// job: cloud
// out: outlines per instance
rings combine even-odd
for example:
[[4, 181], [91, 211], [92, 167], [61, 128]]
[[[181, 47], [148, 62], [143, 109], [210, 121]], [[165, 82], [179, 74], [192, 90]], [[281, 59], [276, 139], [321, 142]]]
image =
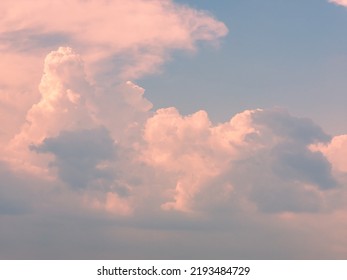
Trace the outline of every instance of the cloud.
[[[96, 78], [92, 82], [87, 75], [83, 58], [69, 47], [61, 47], [47, 55], [39, 88], [40, 97], [25, 114], [26, 122], [17, 128], [18, 132], [12, 139], [4, 140], [3, 164], [0, 169], [7, 183], [0, 183], [1, 201], [0, 215], [7, 217], [0, 232], [12, 246], [4, 247], [2, 256], [33, 258], [109, 258], [113, 257], [170, 258], [196, 257], [196, 250], [208, 258], [313, 258], [344, 257], [347, 252], [343, 249], [336, 249], [345, 233], [341, 225], [341, 218], [346, 212], [344, 200], [347, 196], [344, 179], [339, 174], [344, 172], [343, 158], [339, 157], [344, 149], [344, 137], [331, 137], [309, 119], [294, 117], [284, 110], [270, 109], [247, 110], [233, 116], [228, 122], [213, 124], [204, 110], [185, 116], [175, 108], [162, 108], [153, 113], [152, 105], [144, 96], [144, 89], [130, 81], [106, 85]], [[318, 240], [311, 237], [314, 229], [315, 236], [325, 235], [331, 247], [317, 244]], [[205, 241], [215, 239], [228, 241], [229, 246], [221, 248]], [[11, 236], [13, 227], [34, 234]], [[338, 230], [334, 236], [325, 230], [327, 225]], [[278, 248], [270, 254], [267, 247], [274, 242]], [[70, 243], [84, 232], [90, 232], [76, 243]], [[25, 248], [36, 253], [24, 254], [21, 248]], [[277, 242], [268, 236], [280, 236]], [[162, 245], [151, 251], [154, 243]], [[57, 230], [53, 237], [49, 229]], [[253, 242], [260, 239], [262, 244]]]
[[345, 0], [329, 0], [330, 3], [332, 3], [343, 6], [347, 6], [347, 1]]
[[[4, 123], [0, 129], [1, 141], [9, 141], [18, 131], [18, 127], [26, 121], [26, 113], [41, 97], [37, 87], [40, 82], [41, 76], [42, 62], [49, 52], [63, 46], [71, 46], [84, 57], [84, 75], [88, 76], [91, 83], [96, 80], [105, 87], [111, 87], [122, 84], [129, 80], [160, 71], [161, 65], [170, 59], [170, 54], [175, 51], [195, 51], [199, 42], [208, 42], [214, 45], [218, 44], [219, 39], [226, 35], [228, 30], [224, 24], [211, 16], [208, 12], [200, 11], [167, 0], [163, 1], [152, 0], [148, 1], [139, 0], [131, 1], [114, 0], [110, 1], [83, 1], [75, 0], [66, 2], [57, 0], [50, 1], [38, 0], [30, 3], [24, 0], [15, 1], [5, 0], [0, 2], [0, 49], [2, 53], [2, 58], [0, 62], [0, 116]], [[53, 59], [52, 55], [46, 59]], [[107, 108], [109, 112], [114, 110]], [[41, 86], [46, 83], [42, 81]]]
[[311, 151], [308, 147], [309, 144], [329, 140], [328, 136], [317, 126], [309, 120], [294, 117], [283, 111], [269, 110], [260, 110], [246, 111], [237, 115], [228, 122], [214, 126], [210, 122], [206, 113], [201, 111], [186, 117], [182, 116], [173, 108], [158, 110], [156, 114], [147, 121], [144, 133], [144, 137], [148, 145], [144, 153], [144, 158], [147, 163], [167, 173], [173, 180], [174, 189], [172, 197], [173, 201], [163, 204], [164, 209], [173, 209], [185, 211], [219, 208], [223, 205], [228, 208], [228, 204], [232, 204], [234, 199], [240, 201], [250, 199], [260, 210], [275, 212], [296, 211], [317, 211], [321, 209], [321, 192], [336, 186], [336, 182], [331, 172], [331, 167], [328, 161], [322, 154]]
[[[147, 147], [144, 151], [143, 157], [147, 163], [166, 172], [172, 176], [175, 191], [173, 196], [174, 202], [168, 202], [162, 206], [167, 209], [172, 208], [184, 211], [191, 211], [191, 201], [200, 191], [205, 182], [219, 175], [228, 164], [229, 160], [233, 157], [239, 157], [238, 145], [243, 146], [242, 140], [253, 128], [243, 127], [243, 118], [240, 117], [242, 123], [233, 123], [221, 125], [218, 127], [213, 127], [206, 112], [201, 111], [186, 117], [180, 115], [175, 108], [159, 109], [156, 114], [147, 121], [144, 132], [144, 137], [147, 143]], [[230, 186], [227, 184], [221, 187], [220, 192], [216, 192], [209, 199], [215, 198], [217, 203], [219, 199], [223, 200], [227, 197], [231, 190]]]
[[103, 1], [49, 1], [38, 0], [32, 3], [22, 0], [16, 2], [5, 0], [0, 3], [0, 47], [4, 55], [0, 63], [2, 69], [7, 69], [0, 78], [0, 115], [4, 123], [0, 129], [0, 240], [2, 247], [0, 258], [113, 258], [218, 258], [280, 258], [347, 258], [345, 235], [347, 169], [345, 159], [346, 135], [331, 137], [309, 119], [296, 117], [284, 110], [272, 109], [252, 109], [238, 113], [225, 122], [216, 124], [211, 121], [206, 111], [201, 110], [190, 115], [182, 115], [175, 107], [152, 110], [152, 103], [144, 97], [144, 89], [130, 80], [158, 71], [174, 50], [194, 51], [201, 40], [216, 44], [227, 32], [227, 27], [209, 14], [167, 0]]
[[[139, 194], [146, 191], [149, 185], [156, 185], [151, 176], [161, 169], [164, 175], [156, 178], [162, 186], [156, 199], [164, 210], [176, 210], [188, 213], [213, 212], [232, 207], [239, 209], [255, 207], [266, 212], [292, 212], [319, 211], [324, 208], [324, 191], [336, 187], [337, 183], [331, 172], [331, 164], [322, 154], [312, 150], [307, 146], [330, 141], [330, 137], [310, 120], [294, 117], [283, 111], [275, 110], [247, 110], [235, 116], [225, 123], [213, 125], [205, 111], [200, 111], [188, 116], [183, 116], [174, 108], [160, 109], [153, 114], [150, 110], [153, 105], [143, 97], [143, 89], [130, 81], [110, 87], [90, 82], [86, 74], [83, 59], [70, 48], [62, 47], [52, 52], [45, 58], [44, 73], [39, 87], [42, 98], [27, 112], [27, 122], [9, 144], [7, 150], [8, 156], [17, 167], [19, 162], [24, 162], [22, 168], [53, 176], [51, 165], [56, 166], [58, 178], [74, 189], [100, 189], [99, 199], [91, 205], [107, 205], [123, 194], [140, 204]], [[142, 175], [136, 179], [128, 173], [135, 171]], [[137, 188], [131, 185], [137, 181]], [[254, 174], [250, 178], [244, 174]], [[115, 150], [121, 155], [116, 157]]]
[[319, 151], [325, 155], [332, 165], [333, 169], [337, 172], [343, 173], [347, 173], [347, 160], [345, 156], [344, 155], [346, 154], [347, 150], [347, 135], [339, 135], [341, 136], [336, 136], [332, 138], [332, 140], [328, 143], [319, 143], [310, 147], [313, 151]]
[[[14, 56], [25, 61], [25, 67], [32, 66], [32, 70], [38, 67], [39, 60], [33, 64], [33, 55], [43, 57], [47, 51], [63, 45], [69, 45], [79, 50], [88, 62], [94, 66], [88, 68], [91, 71], [108, 69], [108, 74], [118, 71], [120, 76], [126, 79], [132, 79], [157, 71], [158, 67], [168, 59], [171, 50], [194, 50], [199, 41], [206, 41], [214, 43], [221, 37], [226, 35], [227, 29], [224, 24], [216, 20], [208, 13], [177, 4], [169, 0], [161, 1], [154, 0], [146, 1], [141, 0], [129, 1], [114, 0], [110, 1], [81, 1], [75, 0], [67, 2], [55, 0], [48, 2], [41, 0], [32, 3], [22, 0], [14, 2], [6, 0], [1, 2], [0, 7], [2, 14], [0, 22], [0, 49], [8, 56], [12, 56], [10, 61], [2, 60], [1, 69], [7, 69]], [[26, 75], [21, 70], [23, 65], [11, 65], [21, 77]], [[4, 74], [8, 77], [13, 71]], [[7, 83], [5, 77], [1, 82]]]
[[103, 178], [107, 181], [109, 175], [106, 170], [98, 169], [97, 165], [114, 157], [115, 149], [114, 143], [106, 129], [102, 127], [96, 129], [72, 131], [62, 131], [56, 138], [47, 138], [38, 146], [31, 147], [31, 149], [39, 153], [51, 153], [55, 155], [55, 160], [52, 165], [58, 168], [59, 177], [73, 188], [86, 188], [91, 181]]
[[[205, 111], [200, 111], [188, 116], [183, 116], [174, 108], [160, 109], [153, 114], [150, 110], [153, 105], [143, 97], [143, 89], [130, 81], [110, 87], [90, 82], [86, 74], [83, 59], [69, 47], [61, 47], [56, 51], [51, 52], [45, 59], [44, 71], [39, 88], [42, 98], [27, 112], [27, 122], [9, 143], [6, 150], [8, 162], [17, 168], [21, 165], [25, 170], [58, 179], [74, 189], [86, 189], [85, 200], [92, 201], [91, 194], [100, 197], [90, 205], [103, 205], [106, 210], [111, 202], [124, 197], [128, 200], [127, 209], [136, 201], [138, 209], [144, 201], [141, 196], [156, 185], [156, 180], [161, 183], [156, 200], [163, 210], [176, 210], [188, 213], [215, 212], [231, 208], [235, 210], [256, 208], [266, 212], [300, 212], [323, 211], [324, 193], [338, 185], [331, 171], [331, 164], [323, 154], [308, 148], [318, 143], [327, 143], [331, 138], [309, 119], [297, 118], [279, 110], [249, 110], [238, 114], [225, 123], [213, 125]], [[160, 169], [163, 175], [155, 175]], [[136, 179], [132, 172], [139, 173]]]
[[104, 87], [98, 84], [93, 84], [86, 78], [84, 63], [81, 57], [68, 47], [60, 47], [59, 49], [48, 54], [45, 60], [44, 71], [39, 87], [41, 96], [39, 101], [30, 108], [25, 117], [26, 121], [10, 142], [6, 152], [10, 157], [29, 161], [40, 166], [39, 159], [33, 160], [33, 156], [27, 148], [32, 145], [39, 145], [44, 139], [57, 137], [63, 131], [69, 131], [91, 129], [101, 126], [107, 127], [115, 140], [123, 142], [127, 142], [134, 132], [145, 119], [152, 105], [143, 96], [143, 89], [130, 82], [123, 82], [112, 87]]
[[9, 50], [19, 52], [29, 52], [36, 49], [40, 49], [53, 48], [57, 45], [61, 45], [70, 40], [67, 36], [62, 33], [49, 33], [45, 34], [38, 31], [40, 30], [30, 29], [23, 29], [17, 30], [15, 29], [14, 31], [2, 32], [0, 38], [0, 42], [2, 42], [1, 47], [3, 51]]
[[[27, 183], [17, 174], [17, 178], [10, 176], [11, 172], [4, 162], [0, 162], [0, 173], [1, 177], [0, 186], [0, 215], [14, 215], [26, 213], [30, 211], [31, 206], [28, 202], [23, 196], [23, 192], [25, 189], [21, 187]], [[26, 191], [26, 195], [30, 195], [30, 192]]]
[[116, 214], [129, 214], [131, 211], [126, 198], [130, 189], [119, 174], [129, 161], [124, 159], [117, 170], [118, 160], [116, 155], [131, 157], [131, 152], [123, 152], [133, 146], [140, 137], [139, 131], [152, 106], [143, 96], [144, 90], [130, 81], [121, 83], [112, 87], [104, 87], [99, 84], [91, 83], [86, 76], [84, 63], [81, 57], [68, 47], [61, 47], [47, 55], [44, 66], [44, 72], [39, 87], [41, 96], [38, 102], [29, 109], [26, 115], [26, 122], [20, 127], [19, 131], [5, 146], [4, 157], [12, 168], [39, 175], [51, 180], [57, 180], [66, 184], [73, 190], [87, 189], [81, 196], [79, 203], [93, 209], [110, 212]]

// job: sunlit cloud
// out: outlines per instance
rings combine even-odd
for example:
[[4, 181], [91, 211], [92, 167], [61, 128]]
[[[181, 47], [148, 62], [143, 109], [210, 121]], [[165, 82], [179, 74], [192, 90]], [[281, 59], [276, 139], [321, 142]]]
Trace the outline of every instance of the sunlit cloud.
[[[227, 32], [226, 26], [207, 13], [168, 1], [101, 1], [35, 1], [1, 1], [0, 47], [6, 57], [0, 63], [4, 75], [0, 79], [0, 114], [4, 124], [0, 129], [0, 212], [7, 226], [0, 229], [1, 235], [9, 241], [0, 253], [0, 257], [75, 258], [108, 258], [113, 257], [138, 258], [166, 256], [176, 258], [196, 257], [196, 251], [211, 258], [251, 258], [323, 258], [347, 256], [346, 231], [342, 223], [347, 214], [345, 202], [347, 181], [346, 135], [330, 136], [317, 124], [307, 118], [296, 117], [283, 109], [265, 109], [249, 108], [220, 123], [214, 123], [205, 109], [185, 116], [175, 107], [152, 109], [152, 103], [144, 96], [145, 89], [133, 82], [137, 78], [157, 72], [175, 50], [195, 51], [200, 41], [216, 44]], [[227, 248], [207, 242], [206, 238], [226, 241]], [[18, 231], [29, 228], [27, 237], [21, 236]], [[318, 238], [322, 235], [328, 240], [323, 245]], [[10, 234], [14, 228], [17, 235]]]
[[330, 3], [333, 3], [338, 5], [345, 6], [347, 7], [347, 1], [345, 0], [329, 0]]
[[[70, 48], [62, 47], [47, 55], [40, 85], [41, 99], [31, 107], [26, 116], [27, 122], [22, 125], [19, 132], [5, 145], [5, 159], [13, 168], [44, 175], [63, 184], [74, 190], [84, 190], [86, 196], [91, 192], [104, 193], [105, 210], [116, 197], [127, 200], [129, 209], [146, 202], [143, 195], [152, 185], [163, 184], [158, 191], [158, 206], [164, 211], [181, 211], [190, 214], [208, 213], [214, 209], [236, 207], [233, 201], [238, 201], [240, 209], [256, 209], [260, 211], [278, 213], [324, 211], [329, 206], [326, 201], [329, 193], [339, 185], [340, 180], [334, 177], [334, 169], [345, 172], [343, 162], [332, 155], [341, 153], [344, 143], [334, 138], [330, 144], [330, 137], [318, 126], [308, 119], [297, 118], [282, 110], [248, 110], [238, 114], [225, 123], [214, 125], [204, 110], [184, 117], [174, 108], [164, 108], [151, 113], [151, 103], [144, 98], [142, 88], [131, 82], [120, 84], [113, 89], [89, 82], [86, 76], [82, 57]], [[160, 176], [154, 174], [160, 172]]]

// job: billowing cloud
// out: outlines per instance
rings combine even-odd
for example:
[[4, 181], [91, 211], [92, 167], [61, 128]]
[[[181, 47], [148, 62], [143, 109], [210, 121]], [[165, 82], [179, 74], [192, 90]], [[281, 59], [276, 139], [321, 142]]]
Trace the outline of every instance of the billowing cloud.
[[[20, 186], [26, 183], [17, 173], [17, 179], [10, 175], [11, 173], [9, 169], [4, 162], [0, 162], [0, 172], [1, 176], [0, 187], [0, 215], [12, 215], [25, 213], [30, 211], [30, 205], [23, 195], [21, 195], [23, 192], [23, 188]], [[27, 189], [25, 195], [31, 194]]]
[[115, 151], [114, 143], [106, 129], [101, 127], [95, 129], [71, 131], [62, 131], [57, 138], [46, 138], [41, 145], [31, 147], [31, 149], [39, 153], [50, 153], [54, 154], [56, 159], [52, 164], [58, 168], [59, 177], [73, 188], [85, 188], [93, 181], [103, 178], [107, 181], [109, 175], [107, 170], [98, 169], [97, 165], [114, 157]]
[[[102, 80], [102, 85], [111, 87], [131, 79], [138, 78], [144, 75], [157, 72], [162, 64], [169, 59], [172, 51], [178, 50], [191, 52], [195, 50], [198, 42], [204, 41], [216, 45], [221, 37], [225, 36], [228, 31], [226, 26], [206, 12], [198, 11], [187, 6], [177, 4], [170, 0], [160, 1], [155, 0], [145, 1], [141, 0], [131, 1], [114, 0], [110, 1], [83, 1], [75, 0], [67, 2], [56, 0], [47, 2], [43, 0], [29, 2], [24, 0], [16, 1], [5, 0], [0, 2], [0, 48], [2, 55], [0, 62], [1, 73], [0, 78], [0, 116], [4, 124], [0, 127], [1, 141], [7, 141], [18, 132], [18, 127], [27, 119], [26, 113], [40, 98], [37, 86], [40, 82], [41, 76], [42, 62], [48, 53], [62, 46], [69, 46], [75, 48], [83, 56], [85, 73], [77, 72], [89, 77], [92, 84], [94, 79]], [[53, 66], [53, 60], [59, 61], [59, 54], [68, 50], [60, 50], [53, 59], [53, 54], [47, 58], [47, 65]], [[46, 80], [44, 76], [40, 87], [45, 87]], [[75, 92], [71, 92], [70, 98], [76, 98]], [[83, 82], [84, 77], [79, 77], [78, 82]], [[135, 97], [125, 94], [135, 102]], [[75, 67], [80, 67], [79, 62], [75, 61]], [[89, 91], [85, 89], [84, 96]], [[108, 107], [108, 112], [114, 111]], [[46, 75], [50, 75], [47, 68]], [[65, 75], [61, 72], [56, 74]]]
[[[218, 252], [207, 247], [201, 251], [211, 256], [248, 258], [252, 256], [290, 258], [344, 256], [347, 252], [324, 247], [317, 248], [309, 233], [296, 230], [301, 223], [328, 235], [331, 244], [335, 244], [345, 232], [338, 225], [346, 210], [343, 202], [347, 194], [344, 187], [346, 182], [342, 175], [345, 171], [343, 155], [345, 136], [331, 137], [309, 119], [295, 117], [283, 110], [271, 109], [246, 110], [234, 116], [228, 122], [213, 124], [206, 112], [202, 110], [187, 116], [180, 114], [176, 108], [162, 108], [153, 113], [151, 104], [143, 95], [144, 89], [130, 81], [105, 86], [95, 78], [93, 82], [87, 77], [83, 58], [71, 48], [61, 47], [47, 55], [39, 88], [40, 97], [25, 114], [26, 121], [18, 128], [18, 133], [4, 142], [1, 172], [6, 173], [8, 185], [1, 181], [0, 190], [2, 194], [0, 215], [20, 217], [30, 214], [30, 220], [37, 224], [38, 219], [47, 219], [43, 213], [57, 217], [47, 223], [54, 228], [56, 221], [70, 227], [65, 217], [73, 215], [75, 219], [85, 221], [85, 227], [98, 223], [106, 223], [102, 228], [109, 233], [97, 231], [97, 235], [117, 243], [114, 238], [139, 246], [136, 231], [150, 241], [150, 234], [163, 235], [162, 245], [173, 240], [178, 231], [184, 231], [188, 239], [200, 228], [209, 236], [219, 235], [227, 241], [228, 234], [234, 235], [235, 241], [229, 247], [230, 253], [220, 248]], [[273, 242], [266, 237], [271, 232], [279, 232], [293, 244], [289, 247], [278, 241], [279, 250], [269, 255], [266, 248], [255, 244], [247, 254], [236, 245], [260, 238], [266, 242]], [[333, 236], [327, 233], [321, 223], [338, 228], [338, 234]], [[51, 241], [54, 249], [69, 236], [64, 234]], [[202, 234], [189, 248], [196, 250], [205, 239]], [[297, 234], [305, 236], [306, 244], [299, 244], [293, 237]], [[189, 256], [188, 252], [173, 250], [171, 256]], [[34, 257], [55, 256], [48, 251], [40, 251]], [[128, 257], [145, 257], [134, 253], [129, 244]], [[153, 257], [171, 255], [159, 250], [153, 253]], [[17, 256], [8, 247], [3, 256]], [[104, 258], [113, 254], [106, 250], [98, 255]], [[245, 228], [257, 233], [245, 237]], [[32, 228], [29, 224], [21, 221], [22, 228]], [[6, 224], [10, 227], [16, 226], [10, 218]], [[92, 251], [84, 251], [88, 257], [95, 256]], [[55, 257], [73, 256], [62, 252]], [[76, 248], [75, 258], [84, 250]], [[316, 215], [317, 222], [313, 222], [309, 215]], [[10, 239], [8, 230], [1, 233]], [[116, 230], [110, 223], [117, 220]], [[116, 231], [114, 237], [105, 237]], [[218, 233], [211, 233], [211, 227]], [[259, 231], [262, 226], [268, 230]]]
[[239, 201], [248, 197], [259, 209], [272, 212], [301, 211], [315, 211], [320, 209], [322, 192], [334, 188], [337, 184], [331, 173], [331, 167], [329, 161], [320, 153], [314, 152], [307, 148], [309, 144], [329, 140], [328, 136], [317, 126], [307, 119], [296, 118], [283, 111], [261, 110], [246, 111], [232, 118], [229, 122], [213, 126], [207, 116], [206, 112], [202, 111], [186, 117], [181, 116], [174, 108], [161, 109], [151, 118], [147, 122], [144, 136], [148, 144], [147, 148], [144, 152], [144, 158], [149, 164], [161, 169], [175, 178], [175, 190], [173, 196], [174, 202], [170, 202], [163, 205], [165, 209], [172, 207], [177, 210], [188, 211], [210, 207], [220, 207], [231, 203], [238, 196]]
[[226, 26], [206, 13], [165, 0], [107, 1], [58, 1], [11, 1], [1, 1], [0, 47], [4, 53], [3, 63], [10, 66], [0, 81], [0, 113], [4, 124], [0, 129], [0, 240], [2, 247], [0, 258], [229, 258], [346, 258], [347, 251], [345, 219], [347, 211], [345, 204], [346, 193], [346, 135], [331, 137], [309, 119], [296, 117], [282, 109], [252, 109], [238, 113], [225, 122], [216, 124], [211, 121], [207, 112], [203, 110], [184, 116], [174, 107], [152, 110], [152, 103], [144, 97], [144, 89], [130, 80], [158, 70], [173, 50], [194, 50], [199, 41], [217, 42], [227, 31]]

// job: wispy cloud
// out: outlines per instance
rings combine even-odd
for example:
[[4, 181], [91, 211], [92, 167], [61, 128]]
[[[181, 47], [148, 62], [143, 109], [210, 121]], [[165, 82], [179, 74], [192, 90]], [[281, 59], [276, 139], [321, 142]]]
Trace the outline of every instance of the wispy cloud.
[[330, 3], [332, 3], [343, 6], [347, 6], [347, 1], [345, 0], [329, 0]]
[[[195, 50], [197, 42], [202, 41], [214, 42], [228, 33], [225, 25], [203, 12], [175, 4], [171, 1], [144, 1], [140, 0], [130, 1], [82, 1], [75, 0], [67, 2], [54, 0], [49, 2], [40, 0], [30, 3], [23, 0], [14, 2], [5, 0], [0, 5], [3, 15], [0, 21], [0, 46], [2, 50], [10, 52], [17, 51], [43, 54], [45, 50], [50, 50], [61, 45], [67, 45], [77, 48], [89, 62], [104, 62], [112, 60], [118, 62], [117, 68], [125, 78], [135, 78], [155, 71], [167, 58], [171, 50], [179, 49], [184, 50]], [[126, 58], [126, 65], [120, 65], [118, 57]]]

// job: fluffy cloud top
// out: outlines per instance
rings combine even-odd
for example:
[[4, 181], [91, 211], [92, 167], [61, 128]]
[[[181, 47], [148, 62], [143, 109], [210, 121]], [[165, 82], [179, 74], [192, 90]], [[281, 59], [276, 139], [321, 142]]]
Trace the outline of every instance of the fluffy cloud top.
[[144, 157], [148, 163], [176, 177], [176, 183], [174, 199], [172, 203], [164, 204], [165, 208], [172, 207], [179, 210], [186, 211], [208, 207], [219, 207], [223, 204], [228, 204], [236, 196], [243, 196], [252, 197], [252, 201], [261, 209], [272, 212], [318, 210], [318, 201], [311, 201], [316, 199], [320, 200], [320, 191], [336, 187], [336, 183], [331, 173], [331, 166], [327, 159], [321, 154], [310, 150], [307, 145], [314, 143], [328, 141], [329, 137], [317, 126], [307, 119], [295, 118], [282, 111], [260, 110], [246, 111], [232, 118], [229, 122], [214, 126], [210, 122], [205, 111], [201, 111], [187, 117], [183, 117], [173, 108], [159, 110], [152, 118], [147, 121], [144, 137], [148, 144]]
[[107, 178], [108, 174], [102, 170], [97, 169], [97, 165], [103, 161], [113, 158], [114, 150], [115, 150], [113, 141], [109, 135], [108, 131], [101, 127], [94, 129], [88, 130], [66, 131], [62, 131], [58, 137], [54, 138], [46, 138], [40, 146], [33, 146], [31, 149], [40, 153], [51, 153], [55, 155], [56, 159], [54, 163], [58, 168], [59, 176], [62, 180], [66, 182], [73, 188], [84, 188], [88, 186], [89, 181], [95, 180], [101, 178]]

